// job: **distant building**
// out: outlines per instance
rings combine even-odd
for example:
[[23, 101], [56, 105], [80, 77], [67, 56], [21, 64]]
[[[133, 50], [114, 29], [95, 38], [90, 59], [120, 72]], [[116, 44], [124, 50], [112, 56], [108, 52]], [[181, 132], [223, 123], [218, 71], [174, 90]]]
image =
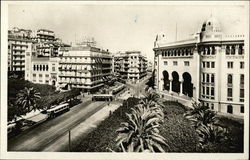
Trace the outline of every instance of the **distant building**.
[[193, 98], [200, 101], [211, 109], [222, 113], [231, 114], [242, 116], [244, 115], [244, 103], [245, 99], [244, 94], [244, 85], [245, 81], [244, 74], [245, 55], [244, 50], [244, 35], [240, 34], [227, 35], [222, 32], [219, 22], [215, 18], [211, 17], [202, 24], [200, 33], [198, 33], [192, 38], [185, 40], [167, 43], [166, 35], [163, 33], [158, 34], [156, 37], [154, 50], [155, 54], [155, 62], [156, 87], [161, 95], [170, 95], [189, 100]]
[[25, 73], [24, 72], [25, 68], [25, 56], [29, 49], [30, 51], [33, 49], [35, 41], [31, 40], [31, 30], [20, 29], [15, 27], [13, 30], [9, 30], [8, 33], [8, 71], [21, 72]]
[[139, 82], [141, 79], [147, 75], [147, 60], [145, 56], [141, 55], [141, 52], [139, 51], [128, 51], [126, 52], [117, 54], [114, 58], [114, 72], [119, 73], [122, 79], [129, 81], [127, 82], [135, 83]]
[[112, 59], [111, 54], [107, 51], [94, 47], [87, 45], [80, 46], [68, 47], [64, 47], [60, 48], [59, 53], [60, 60], [59, 61], [59, 86], [69, 88], [79, 88], [83, 90], [81, 91], [92, 93], [97, 91], [108, 81], [112, 71]]
[[148, 63], [147, 67], [148, 65], [147, 70], [148, 72], [152, 72], [153, 70], [153, 66], [152, 62], [148, 61]]
[[[69, 47], [69, 45], [62, 43], [62, 41], [58, 38], [56, 38], [54, 32], [49, 30], [44, 29], [40, 29], [36, 31], [21, 29], [14, 27], [13, 29], [8, 31], [8, 71], [21, 72], [21, 74], [23, 74], [26, 67], [25, 68], [26, 55], [32, 54], [27, 50], [31, 50], [35, 52], [35, 57], [56, 57], [58, 56], [58, 51], [59, 47]], [[31, 59], [26, 58], [32, 61], [33, 61], [33, 58]], [[26, 75], [24, 79], [27, 79]], [[40, 60], [45, 59], [43, 58]]]

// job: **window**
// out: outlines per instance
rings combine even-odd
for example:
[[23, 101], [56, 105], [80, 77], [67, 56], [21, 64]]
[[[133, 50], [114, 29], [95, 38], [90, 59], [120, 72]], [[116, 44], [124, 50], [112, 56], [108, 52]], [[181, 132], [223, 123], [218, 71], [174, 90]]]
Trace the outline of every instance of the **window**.
[[208, 84], [209, 82], [210, 77], [208, 73], [206, 79], [206, 81]]
[[242, 73], [240, 76], [240, 84], [243, 85], [244, 85], [244, 75]]
[[203, 96], [205, 93], [205, 87], [203, 85], [202, 90]]
[[164, 65], [168, 65], [168, 62], [166, 61], [164, 61]]
[[238, 54], [241, 55], [243, 54], [243, 49], [241, 45], [240, 45], [238, 50]]
[[36, 70], [36, 66], [34, 64], [33, 66], [33, 70]]
[[205, 62], [202, 62], [202, 67], [205, 68]]
[[46, 65], [46, 71], [48, 71], [48, 65]]
[[227, 97], [232, 97], [232, 88], [228, 88], [227, 93]]
[[244, 105], [241, 105], [240, 108], [240, 113], [244, 113]]
[[210, 62], [206, 62], [207, 64], [207, 68], [210, 68]]
[[39, 74], [39, 77], [42, 77], [42, 74]]
[[211, 87], [211, 96], [214, 96], [214, 87]]
[[228, 105], [227, 108], [227, 113], [231, 113], [232, 115], [233, 111], [232, 105]]
[[47, 77], [49, 77], [49, 74], [44, 75]]
[[202, 74], [203, 78], [202, 79], [204, 83], [205, 81], [205, 73]]
[[53, 65], [52, 70], [53, 71], [55, 71], [55, 67]]
[[231, 55], [235, 55], [235, 46], [232, 46], [231, 49]]
[[184, 61], [184, 66], [189, 66], [189, 61]]
[[215, 62], [211, 62], [211, 68], [215, 68]]
[[212, 55], [215, 55], [215, 47], [213, 45], [212, 50]]
[[244, 69], [244, 62], [240, 62], [240, 69]]
[[33, 77], [36, 77], [36, 74], [33, 74]]
[[173, 61], [173, 65], [176, 66], [178, 65], [177, 61]]
[[226, 55], [229, 55], [230, 53], [230, 47], [228, 46], [226, 46]]
[[209, 95], [209, 87], [206, 87], [206, 95]]
[[227, 62], [227, 68], [233, 68], [233, 62]]
[[212, 102], [211, 107], [211, 109], [214, 110], [214, 104]]
[[232, 84], [233, 79], [231, 74], [229, 74], [228, 77], [227, 82], [228, 84]]
[[214, 74], [212, 74], [211, 77], [211, 83], [214, 83]]
[[244, 98], [244, 89], [240, 89], [240, 98]]

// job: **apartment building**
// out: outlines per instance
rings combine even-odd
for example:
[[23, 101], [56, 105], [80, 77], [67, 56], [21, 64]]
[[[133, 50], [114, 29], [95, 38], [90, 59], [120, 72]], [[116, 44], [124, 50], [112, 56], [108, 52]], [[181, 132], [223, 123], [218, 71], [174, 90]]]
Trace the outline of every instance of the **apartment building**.
[[141, 55], [141, 52], [139, 51], [128, 51], [124, 53], [120, 53], [114, 56], [114, 72], [118, 73], [122, 79], [129, 81], [127, 82], [135, 83], [139, 82], [141, 79], [147, 75], [147, 60], [145, 56]]
[[108, 80], [111, 74], [112, 70], [112, 57], [110, 52], [88, 45], [77, 45], [72, 47], [64, 47], [60, 48], [59, 53], [59, 86], [61, 87], [76, 88], [80, 88], [84, 92], [92, 93], [98, 91]]

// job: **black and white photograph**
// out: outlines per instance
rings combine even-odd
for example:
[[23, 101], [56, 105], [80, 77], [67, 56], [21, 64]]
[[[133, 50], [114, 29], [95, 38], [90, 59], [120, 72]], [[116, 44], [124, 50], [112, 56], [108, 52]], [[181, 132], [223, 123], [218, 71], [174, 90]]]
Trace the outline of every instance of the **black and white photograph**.
[[95, 160], [120, 159], [124, 160], [135, 159], [141, 160], [154, 159], [199, 159], [242, 160], [249, 159], [249, 5], [249, 1], [71, 1], [2, 1], [1, 7], [1, 118], [0, 159], [91, 159]]

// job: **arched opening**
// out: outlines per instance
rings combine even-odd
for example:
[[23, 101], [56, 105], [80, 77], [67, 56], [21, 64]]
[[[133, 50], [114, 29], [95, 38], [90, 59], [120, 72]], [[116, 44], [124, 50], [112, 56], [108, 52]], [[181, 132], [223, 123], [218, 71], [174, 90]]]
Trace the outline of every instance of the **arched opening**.
[[180, 87], [179, 76], [177, 72], [175, 71], [173, 72], [172, 73], [173, 80], [172, 83], [172, 91], [174, 92], [178, 92], [176, 93], [180, 92]]
[[182, 74], [183, 78], [183, 81], [184, 79], [183, 84], [183, 94], [190, 96], [188, 97], [193, 97], [193, 88], [192, 79], [191, 75], [187, 72], [186, 72]]
[[54, 79], [52, 82], [53, 87], [54, 86], [55, 86], [56, 83]]
[[169, 76], [168, 72], [165, 70], [164, 69], [163, 74], [164, 88], [164, 89], [169, 91], [170, 87], [170, 83]]

